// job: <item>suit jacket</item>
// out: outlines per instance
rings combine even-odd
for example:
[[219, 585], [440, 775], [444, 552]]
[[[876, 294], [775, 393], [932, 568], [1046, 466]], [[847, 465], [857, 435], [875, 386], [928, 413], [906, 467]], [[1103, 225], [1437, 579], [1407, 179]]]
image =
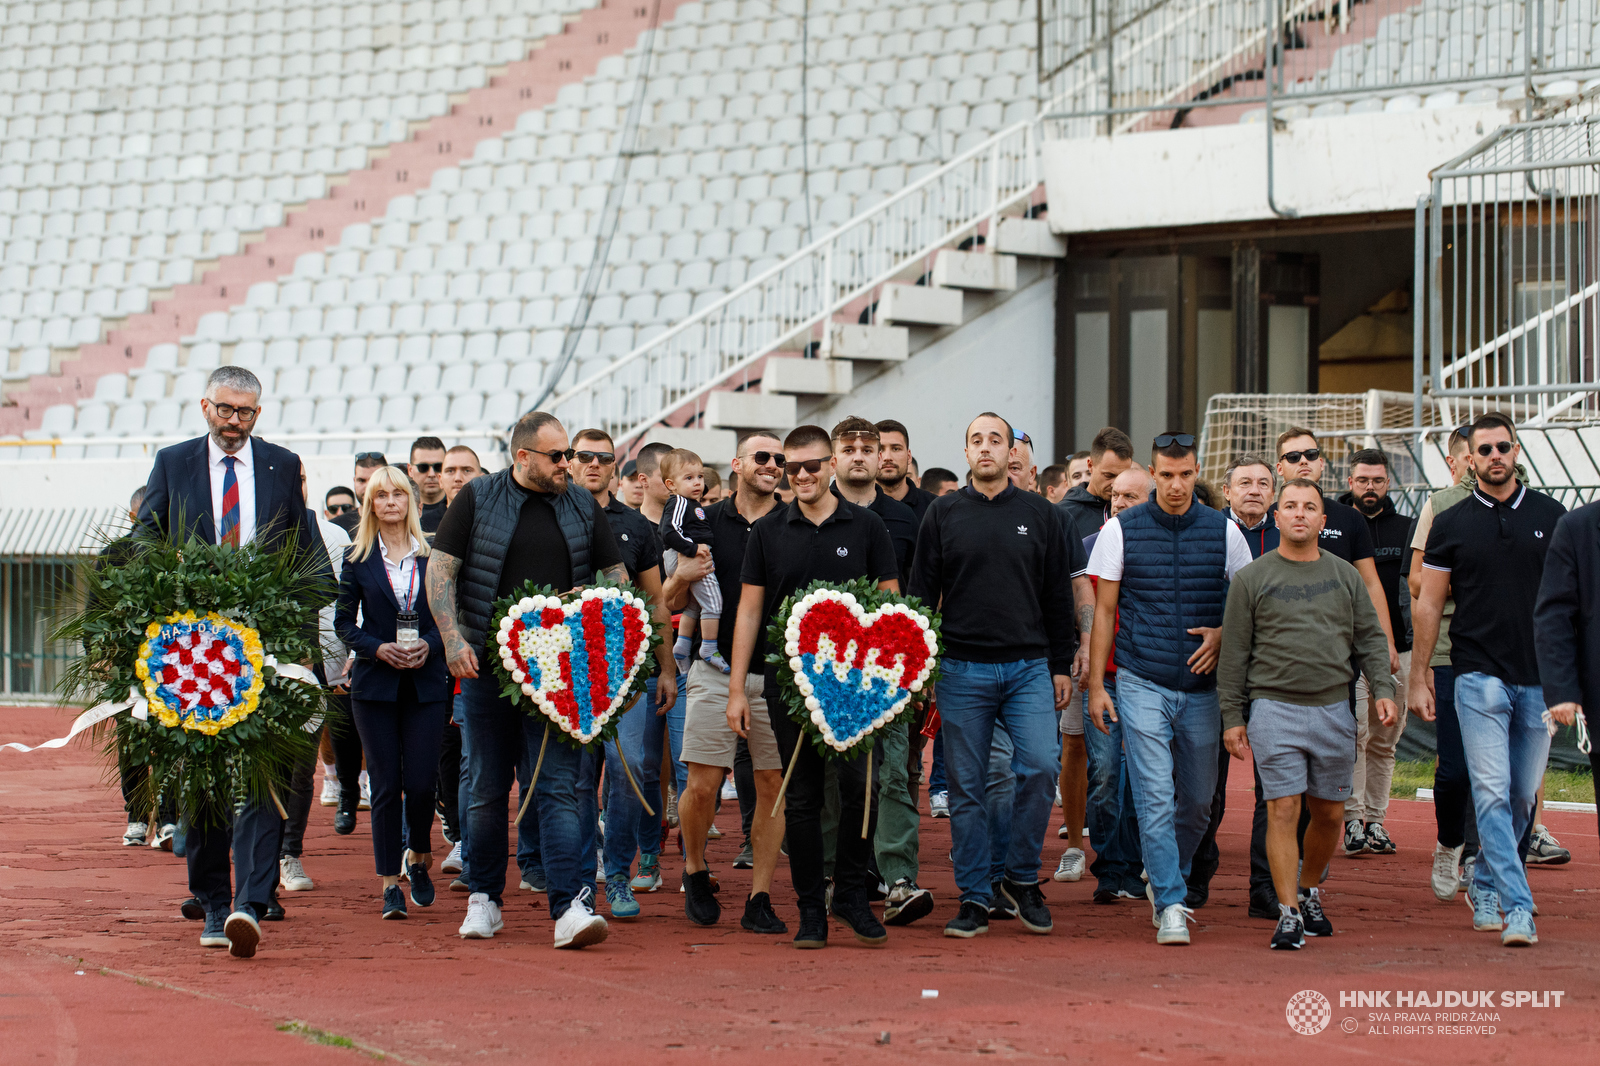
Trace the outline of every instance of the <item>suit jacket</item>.
[[[180, 542], [195, 536], [210, 545], [216, 542], [216, 526], [212, 503], [206, 435], [164, 448], [157, 453], [138, 515], [138, 525]], [[302, 553], [309, 553], [314, 566], [323, 576], [325, 595], [317, 602], [319, 607], [331, 601], [335, 587], [334, 575], [319, 532], [303, 498], [300, 483], [302, 461], [295, 453], [257, 438], [251, 438], [255, 465], [256, 543], [273, 550], [293, 541]]]
[[1535, 644], [1544, 699], [1547, 707], [1570, 701], [1582, 704], [1589, 722], [1600, 721], [1595, 715], [1600, 711], [1600, 564], [1600, 501], [1569, 512], [1559, 519], [1551, 537], [1534, 614]]
[[[389, 580], [379, 545], [375, 544], [366, 559], [356, 561], [352, 549], [343, 566], [334, 618], [335, 631], [356, 656], [350, 684], [350, 697], [358, 700], [397, 701], [402, 674], [409, 675], [414, 684], [418, 703], [450, 700], [453, 691], [440, 636], [425, 597], [426, 557], [417, 558], [417, 596], [413, 608], [418, 616], [418, 635], [429, 647], [429, 656], [421, 668], [402, 672], [377, 658], [379, 645], [396, 640], [399, 604]], [[357, 624], [358, 608], [362, 620]]]

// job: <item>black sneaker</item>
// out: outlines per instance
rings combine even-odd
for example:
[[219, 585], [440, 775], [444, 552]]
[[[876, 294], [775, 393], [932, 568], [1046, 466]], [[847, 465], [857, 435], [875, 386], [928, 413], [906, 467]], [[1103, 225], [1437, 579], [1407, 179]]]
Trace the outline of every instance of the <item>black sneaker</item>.
[[427, 870], [419, 863], [412, 863], [407, 866], [407, 878], [410, 884], [410, 891], [412, 902], [418, 906], [426, 908], [434, 903], [436, 896], [436, 891]]
[[1037, 883], [1020, 884], [1007, 878], [1001, 882], [1001, 893], [1014, 905], [1018, 919], [1029, 932], [1043, 935], [1053, 931], [1053, 921], [1049, 910], [1044, 903], [1042, 892]]
[[1002, 890], [1002, 881], [994, 881], [991, 887], [991, 903], [988, 909], [988, 917], [991, 921], [996, 920], [1009, 920], [1017, 917], [1017, 909], [1015, 903], [1006, 897]]
[[1343, 841], [1343, 850], [1345, 854], [1351, 856], [1360, 854], [1368, 850], [1368, 843], [1365, 828], [1362, 822], [1355, 820], [1350, 820], [1345, 823], [1345, 831]]
[[826, 913], [807, 913], [802, 911], [799, 929], [792, 944], [799, 949], [819, 949], [827, 947], [828, 927]]
[[1396, 853], [1397, 847], [1384, 829], [1381, 823], [1371, 823], [1365, 827], [1366, 846], [1369, 853], [1387, 855]]
[[347, 805], [342, 799], [340, 805], [334, 817], [333, 823], [335, 832], [340, 835], [348, 835], [354, 832], [356, 825], [356, 811], [354, 805]]
[[1184, 905], [1191, 910], [1202, 907], [1209, 901], [1209, 886], [1205, 884], [1194, 884], [1187, 887]]
[[947, 923], [943, 934], [948, 937], [971, 938], [987, 933], [989, 926], [989, 910], [974, 901], [962, 901], [958, 916]]
[[285, 920], [285, 911], [275, 891], [270, 897], [260, 920], [275, 922]]
[[1323, 910], [1321, 900], [1320, 889], [1314, 887], [1309, 889], [1301, 888], [1298, 894], [1299, 910], [1303, 920], [1305, 935], [1317, 937], [1328, 937], [1333, 935], [1334, 929]]
[[686, 914], [693, 923], [703, 926], [715, 924], [719, 920], [721, 908], [710, 884], [710, 875], [708, 869], [685, 874], [683, 882]]
[[836, 892], [832, 905], [832, 914], [850, 927], [857, 940], [869, 946], [882, 946], [888, 941], [887, 932], [863, 896]]
[[406, 919], [408, 917], [406, 904], [404, 896], [398, 885], [388, 886], [384, 891], [382, 906], [382, 917], [386, 920]]
[[1278, 903], [1275, 896], [1265, 896], [1251, 895], [1249, 902], [1248, 913], [1249, 917], [1277, 920], [1281, 915]]
[[1093, 893], [1092, 898], [1092, 902], [1100, 905], [1110, 905], [1118, 902], [1118, 895], [1116, 889], [1106, 888], [1096, 888]]
[[204, 907], [196, 897], [191, 896], [180, 904], [180, 913], [185, 919], [199, 921], [206, 917]]
[[1279, 921], [1270, 941], [1270, 948], [1276, 950], [1298, 950], [1304, 946], [1306, 931], [1300, 914], [1294, 910], [1283, 909], [1280, 914]]
[[780, 934], [788, 932], [788, 926], [778, 918], [772, 908], [769, 893], [761, 892], [753, 895], [747, 899], [745, 910], [741, 920], [741, 925], [744, 929], [761, 934]]

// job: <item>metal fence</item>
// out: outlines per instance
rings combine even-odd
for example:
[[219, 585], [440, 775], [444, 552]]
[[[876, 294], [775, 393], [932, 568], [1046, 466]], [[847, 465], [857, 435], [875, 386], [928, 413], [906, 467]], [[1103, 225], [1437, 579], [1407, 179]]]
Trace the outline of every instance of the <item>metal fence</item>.
[[0, 698], [19, 697], [34, 699], [53, 695], [65, 665], [78, 653], [74, 646], [49, 639], [58, 609], [76, 595], [76, 563], [69, 558], [33, 558], [25, 559], [0, 559]]
[[1290, 109], [1287, 118], [1323, 103], [1348, 102], [1363, 110], [1417, 109], [1421, 95], [1443, 90], [1478, 91], [1483, 100], [1497, 99], [1508, 89], [1535, 98], [1549, 81], [1592, 74], [1600, 63], [1592, 59], [1595, 29], [1600, 23], [1600, 0], [1337, 0], [1040, 0], [1040, 82], [1050, 97], [1048, 134], [1059, 138], [1176, 125], [1192, 110], [1248, 104]]
[[1449, 406], [1449, 421], [1460, 423], [1489, 408], [1504, 409], [1517, 422], [1535, 425], [1600, 417], [1600, 368], [1596, 364], [1596, 302], [1600, 295], [1600, 235], [1595, 232], [1600, 189], [1600, 115], [1580, 113], [1502, 127], [1471, 150], [1433, 171], [1431, 193], [1418, 215], [1416, 291], [1426, 291], [1427, 346], [1414, 352], [1419, 383], [1425, 366], [1433, 396]]

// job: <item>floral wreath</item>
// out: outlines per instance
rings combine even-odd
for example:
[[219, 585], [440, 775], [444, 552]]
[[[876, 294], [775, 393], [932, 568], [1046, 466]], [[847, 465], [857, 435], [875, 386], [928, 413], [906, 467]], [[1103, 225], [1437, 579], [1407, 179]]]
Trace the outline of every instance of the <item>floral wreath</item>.
[[927, 610], [920, 600], [881, 590], [870, 580], [862, 579], [841, 585], [818, 581], [786, 598], [768, 629], [768, 662], [778, 665], [779, 689], [793, 719], [825, 757], [850, 756], [872, 749], [877, 733], [907, 709], [922, 704], [938, 674], [940, 615]]
[[152, 621], [146, 629], [146, 639], [139, 647], [135, 670], [141, 680], [149, 705], [163, 725], [201, 732], [213, 736], [241, 721], [256, 710], [265, 682], [263, 674], [264, 654], [258, 632], [213, 612], [197, 615], [193, 610], [172, 614], [163, 621]]
[[502, 681], [502, 693], [514, 703], [524, 703], [528, 714], [541, 715], [562, 731], [556, 738], [581, 746], [597, 745], [615, 737], [620, 716], [646, 686], [645, 665], [654, 646], [660, 643], [645, 596], [632, 585], [602, 584], [562, 594], [549, 587], [535, 587], [530, 580], [522, 590], [495, 603], [492, 612], [495, 636], [494, 669]]

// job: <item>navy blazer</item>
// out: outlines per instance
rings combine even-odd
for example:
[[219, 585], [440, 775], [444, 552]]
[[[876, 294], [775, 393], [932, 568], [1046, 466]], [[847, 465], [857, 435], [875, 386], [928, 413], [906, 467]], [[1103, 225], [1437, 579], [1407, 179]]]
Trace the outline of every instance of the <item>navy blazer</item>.
[[[399, 602], [389, 581], [380, 546], [375, 543], [366, 559], [355, 561], [353, 548], [348, 551], [339, 586], [334, 623], [338, 637], [357, 655], [350, 680], [350, 693], [352, 700], [397, 701], [402, 672], [377, 658], [379, 645], [396, 640]], [[442, 641], [425, 598], [426, 557], [417, 558], [417, 597], [413, 608], [418, 616], [418, 636], [429, 645], [430, 653], [422, 667], [406, 672], [414, 683], [418, 702], [446, 701], [452, 697], [453, 686], [444, 656]], [[358, 626], [356, 620], [359, 607], [362, 620]]]
[[1600, 547], [1600, 503], [1590, 503], [1560, 517], [1551, 536], [1533, 619], [1540, 678], [1546, 707], [1566, 702], [1579, 702], [1591, 727], [1600, 722], [1600, 566], [1596, 562]]

